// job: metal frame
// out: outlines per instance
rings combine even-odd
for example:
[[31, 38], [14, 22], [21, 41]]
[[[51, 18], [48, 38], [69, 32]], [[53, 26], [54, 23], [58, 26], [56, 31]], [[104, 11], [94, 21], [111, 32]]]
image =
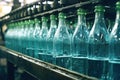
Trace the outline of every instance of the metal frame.
[[46, 62], [44, 62], [40, 60], [27, 56], [21, 53], [19, 53], [15, 51], [9, 49], [2, 46], [0, 46], [0, 56], [4, 56], [7, 60], [9, 64], [8, 66], [9, 66], [8, 70], [9, 69], [8, 73], [9, 75], [7, 76], [11, 76], [10, 79], [13, 80], [14, 78], [13, 79], [14, 69], [14, 65], [15, 65], [21, 68], [35, 77], [42, 80], [51, 80], [49, 79], [56, 80], [98, 80], [98, 79], [91, 77], [85, 76], [87, 75], [80, 74], [76, 72], [71, 71], [60, 67]]
[[15, 14], [19, 14], [20, 12], [18, 11], [22, 11], [30, 7], [31, 6], [35, 5], [40, 1], [30, 4], [26, 5], [17, 9], [16, 9], [2, 17], [0, 17], [0, 22], [5, 22], [3, 23], [9, 22], [13, 22], [20, 21], [33, 18], [46, 15], [49, 14], [54, 13], [58, 12], [57, 13], [61, 11], [64, 11], [70, 9], [75, 9], [85, 5], [92, 4], [96, 4], [102, 1], [100, 0], [90, 0], [86, 1], [78, 3], [72, 5], [62, 6], [64, 7], [59, 7], [55, 9], [53, 9], [46, 11], [41, 12], [30, 15], [24, 16], [26, 17], [21, 17], [17, 18], [16, 19]]

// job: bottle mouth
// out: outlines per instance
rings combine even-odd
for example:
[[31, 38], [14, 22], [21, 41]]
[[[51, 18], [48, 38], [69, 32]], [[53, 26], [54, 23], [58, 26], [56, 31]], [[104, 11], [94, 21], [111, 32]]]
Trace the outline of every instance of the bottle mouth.
[[43, 16], [42, 19], [43, 22], [47, 22], [47, 18]]
[[60, 12], [58, 17], [61, 18], [66, 18], [65, 14], [61, 12]]
[[84, 9], [80, 8], [77, 10], [77, 14], [80, 15], [86, 15], [86, 11]]
[[51, 14], [53, 15], [50, 15], [50, 20], [56, 20], [57, 19], [55, 15]]
[[104, 6], [98, 5], [99, 6], [95, 6], [95, 8], [94, 12], [105, 12], [105, 10]]
[[119, 0], [116, 4], [116, 9], [120, 9], [120, 2]]
[[39, 21], [36, 17], [34, 20], [35, 23], [39, 23]]

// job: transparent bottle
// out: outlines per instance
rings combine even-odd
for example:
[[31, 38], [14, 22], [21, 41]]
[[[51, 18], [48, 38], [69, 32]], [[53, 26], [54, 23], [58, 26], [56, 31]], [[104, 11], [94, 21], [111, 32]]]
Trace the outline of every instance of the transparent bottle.
[[10, 49], [14, 50], [14, 49], [15, 43], [14, 45], [15, 37], [15, 31], [16, 23], [13, 23], [12, 28], [11, 26], [10, 38]]
[[7, 28], [5, 32], [5, 45], [8, 49], [9, 47], [9, 36], [11, 24], [7, 24]]
[[72, 56], [72, 70], [76, 71], [80, 73], [87, 74], [87, 59], [88, 61], [87, 56], [87, 49], [88, 43], [87, 45], [89, 31], [88, 30], [87, 26], [86, 25], [86, 16], [85, 18], [86, 14], [85, 10], [84, 10], [80, 8], [77, 10], [78, 17], [78, 21], [77, 26], [73, 35], [72, 40], [73, 47], [72, 51], [73, 49]]
[[22, 35], [22, 29], [23, 25], [22, 27], [23, 23], [24, 22], [18, 22], [18, 24], [16, 28], [16, 33], [17, 39], [16, 37], [16, 41], [15, 45], [17, 42], [18, 46], [16, 47], [18, 47], [17, 51], [22, 53], [22, 46], [21, 48], [22, 43], [21, 42], [23, 33]]
[[109, 34], [107, 30], [107, 29], [104, 18], [104, 14], [105, 10], [103, 6], [95, 6], [95, 18], [93, 26], [90, 32], [89, 38], [88, 40], [89, 44], [88, 49], [88, 59], [89, 57], [88, 64], [88, 74], [89, 76], [93, 76], [98, 78], [102, 80], [106, 80], [107, 79], [108, 71], [108, 48]]
[[110, 39], [109, 44], [110, 44], [109, 49], [110, 47], [109, 52], [109, 56], [110, 54], [109, 61], [109, 65], [110, 63], [109, 68], [109, 80], [119, 80], [120, 78], [120, 69], [119, 71], [120, 65], [120, 2], [119, 0], [116, 4], [116, 11], [117, 9], [116, 14], [116, 18], [114, 26], [110, 35]]
[[56, 65], [66, 68], [71, 69], [71, 53], [70, 52], [71, 42], [69, 34], [68, 29], [66, 25], [65, 17], [64, 13], [60, 12], [62, 13], [59, 13], [59, 22], [57, 30], [54, 37], [53, 47], [54, 51], [54, 56], [56, 59]]
[[34, 56], [32, 57], [38, 58], [38, 53], [40, 44], [39, 43], [39, 37], [38, 37], [40, 33], [41, 28], [40, 27], [40, 21], [36, 18], [34, 19], [35, 25], [34, 24], [35, 28], [33, 35], [34, 35]]
[[29, 25], [28, 26], [29, 28], [27, 38], [28, 42], [27, 46], [28, 44], [27, 51], [28, 55], [32, 57], [34, 56], [34, 49], [33, 51], [34, 47], [34, 33], [33, 35], [34, 31], [34, 21], [33, 20], [29, 20]]
[[13, 35], [14, 31], [13, 31], [15, 27], [15, 23], [13, 23], [11, 27], [10, 34], [9, 33], [9, 38], [10, 42], [9, 40], [10, 44], [10, 47], [9, 45], [10, 49], [14, 50], [13, 49], [13, 45], [14, 46], [13, 42], [14, 40], [14, 36], [13, 38], [14, 34]]
[[46, 17], [42, 17], [42, 27], [39, 37], [40, 38], [39, 41], [39, 51], [38, 55], [39, 59], [46, 61], [45, 60], [47, 47], [47, 41], [46, 40], [48, 31], [47, 18]]
[[12, 28], [13, 24], [8, 24], [6, 33], [5, 34], [5, 44], [7, 48], [11, 48], [11, 36]]
[[22, 52], [27, 55], [27, 51], [28, 43], [28, 37], [29, 25], [29, 21], [27, 19], [24, 23], [24, 29], [23, 33], [24, 33], [22, 37], [23, 37], [22, 40], [22, 45], [23, 43], [22, 48]]
[[56, 24], [57, 20], [56, 16], [52, 14], [51, 16], [50, 14], [50, 22], [51, 20], [50, 24], [50, 28], [48, 32], [47, 39], [47, 51], [46, 55], [47, 53], [46, 60], [46, 61], [54, 64], [55, 60], [54, 62], [53, 55], [53, 41], [54, 37], [57, 27], [57, 22]]
[[30, 56], [29, 50], [30, 46], [30, 42], [31, 34], [30, 36], [31, 32], [31, 28], [30, 30], [31, 26], [32, 28], [31, 23], [33, 21], [29, 20], [28, 21], [28, 22], [26, 26], [27, 30], [26, 31], [26, 41], [25, 45], [26, 45], [25, 49], [27, 54], [25, 54]]
[[18, 36], [16, 35], [19, 34], [15, 32], [17, 32], [18, 25], [17, 21], [14, 25], [14, 27], [12, 33], [14, 37], [12, 39], [13, 48], [11, 49], [17, 51], [18, 45], [17, 47], [18, 43], [14, 42], [17, 41]]

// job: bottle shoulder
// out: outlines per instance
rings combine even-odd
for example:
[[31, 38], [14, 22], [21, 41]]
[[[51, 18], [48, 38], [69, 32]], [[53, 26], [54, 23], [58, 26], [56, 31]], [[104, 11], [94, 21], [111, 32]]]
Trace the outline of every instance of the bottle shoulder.
[[92, 29], [91, 30], [89, 36], [89, 40], [88, 38], [89, 42], [95, 42], [98, 43], [96, 42], [101, 43], [105, 43], [109, 41], [109, 33], [105, 24], [103, 22], [102, 24], [98, 23], [99, 24], [94, 24]]
[[47, 38], [53, 38], [55, 34], [56, 30], [56, 28], [50, 28], [47, 35]]
[[110, 34], [110, 39], [117, 41], [120, 41], [120, 23], [115, 23], [115, 24]]
[[56, 30], [54, 38], [57, 39], [61, 39], [62, 40], [63, 39], [70, 40], [70, 37], [67, 27], [58, 27], [58, 29]]
[[84, 40], [88, 39], [89, 32], [86, 26], [84, 25], [78, 25], [75, 30], [74, 35], [73, 33], [73, 38], [78, 39]]

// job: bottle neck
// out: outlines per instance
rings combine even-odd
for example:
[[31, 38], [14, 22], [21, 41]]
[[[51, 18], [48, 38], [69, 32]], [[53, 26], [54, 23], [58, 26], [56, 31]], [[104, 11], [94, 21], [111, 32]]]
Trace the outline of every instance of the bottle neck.
[[96, 12], [95, 15], [95, 19], [99, 19], [100, 21], [100, 19], [104, 20], [104, 12]]
[[57, 27], [56, 24], [56, 20], [51, 20], [50, 28], [51, 27]]
[[65, 19], [63, 18], [59, 18], [59, 22], [58, 26], [65, 26], [66, 24], [65, 23]]
[[42, 23], [42, 28], [43, 28], [47, 27], [47, 23], [48, 22], [44, 21]]
[[117, 10], [116, 15], [116, 20], [119, 20], [120, 18], [120, 10]]
[[40, 27], [40, 24], [39, 23], [35, 23], [35, 27]]
[[82, 24], [80, 23], [85, 24], [86, 24], [86, 19], [85, 15], [81, 15], [83, 14], [79, 15], [78, 16], [78, 24]]

